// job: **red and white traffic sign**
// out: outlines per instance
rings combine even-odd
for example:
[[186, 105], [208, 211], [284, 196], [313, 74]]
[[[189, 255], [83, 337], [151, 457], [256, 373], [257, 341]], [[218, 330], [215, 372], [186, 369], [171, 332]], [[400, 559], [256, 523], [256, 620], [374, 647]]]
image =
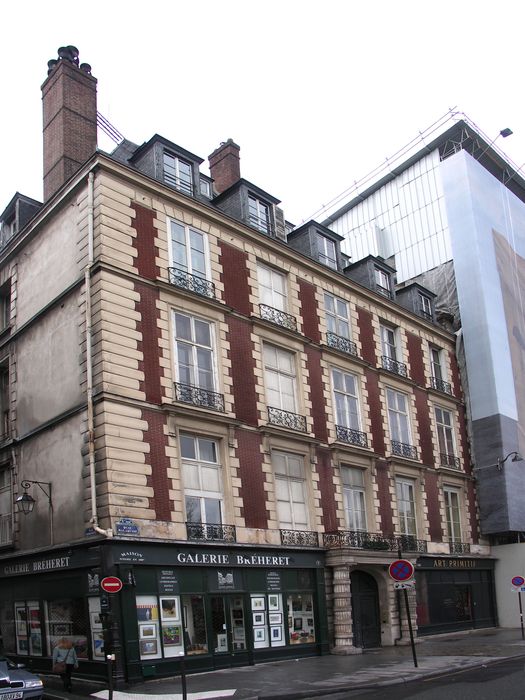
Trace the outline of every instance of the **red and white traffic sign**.
[[524, 585], [525, 585], [525, 578], [521, 576], [516, 576], [512, 578], [512, 585], [516, 587], [520, 587]]
[[123, 586], [123, 582], [119, 577], [109, 576], [102, 579], [100, 585], [103, 590], [108, 593], [117, 593], [121, 590]]
[[395, 561], [390, 564], [389, 569], [389, 574], [392, 579], [399, 582], [405, 582], [410, 580], [414, 575], [414, 567], [410, 561], [401, 559]]

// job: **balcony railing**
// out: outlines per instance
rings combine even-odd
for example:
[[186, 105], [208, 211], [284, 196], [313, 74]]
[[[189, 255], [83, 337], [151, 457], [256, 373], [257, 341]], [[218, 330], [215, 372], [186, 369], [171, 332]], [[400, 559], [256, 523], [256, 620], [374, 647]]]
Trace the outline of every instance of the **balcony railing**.
[[189, 291], [208, 298], [215, 298], [215, 287], [214, 283], [201, 277], [176, 268], [170, 267], [168, 269], [169, 279], [170, 283], [187, 291]]
[[392, 439], [391, 443], [392, 449], [392, 454], [409, 459], [415, 460], [419, 459], [418, 458], [417, 448], [415, 446], [397, 441]]
[[460, 459], [454, 455], [449, 454], [445, 453], [440, 453], [440, 465], [443, 466], [459, 470], [460, 468]]
[[268, 407], [268, 419], [269, 423], [289, 428], [297, 431], [306, 432], [307, 426], [305, 416], [300, 415], [274, 407]]
[[265, 304], [259, 304], [260, 314], [261, 318], [289, 330], [297, 331], [297, 322], [295, 317], [281, 310], [269, 306]]
[[323, 536], [323, 543], [326, 548], [351, 548], [378, 551], [383, 551], [396, 552], [400, 550], [406, 552], [427, 552], [427, 542], [408, 535], [394, 536], [384, 536], [379, 533], [371, 533], [364, 531], [340, 531], [332, 533], [325, 533]]
[[0, 515], [0, 546], [10, 545], [13, 541], [12, 524], [12, 513]]
[[319, 547], [319, 537], [317, 532], [310, 531], [286, 530], [280, 529], [281, 537], [281, 545], [288, 545], [310, 547]]
[[358, 356], [357, 347], [355, 343], [347, 338], [338, 335], [334, 333], [329, 331], [326, 337], [327, 345], [333, 348], [352, 356]]
[[234, 525], [214, 524], [205, 524], [186, 522], [187, 534], [188, 540], [201, 540], [229, 542], [236, 542], [236, 529]]
[[376, 292], [381, 295], [389, 299], [392, 299], [393, 295], [391, 290], [381, 285], [376, 284]]
[[407, 377], [407, 367], [405, 363], [399, 362], [387, 356], [382, 356], [382, 365], [383, 369], [401, 376]]
[[175, 392], [175, 397], [177, 401], [222, 412], [225, 410], [223, 395], [215, 392], [198, 387], [174, 382]]
[[368, 442], [366, 433], [358, 430], [349, 428], [342, 426], [336, 425], [336, 433], [337, 439], [348, 444], [354, 445], [366, 448], [368, 447]]
[[471, 550], [470, 549], [470, 545], [471, 544], [457, 541], [449, 541], [449, 549], [451, 554], [469, 554]]
[[429, 321], [433, 321], [433, 315], [422, 307], [421, 306], [418, 310], [418, 315], [419, 315], [423, 318]]
[[256, 228], [260, 231], [268, 235], [271, 233], [271, 226], [270, 221], [268, 217], [261, 217], [253, 213], [249, 213], [249, 221], [250, 225]]
[[431, 377], [431, 387], [436, 390], [447, 394], [452, 396], [452, 387], [450, 383], [443, 380], [435, 377]]

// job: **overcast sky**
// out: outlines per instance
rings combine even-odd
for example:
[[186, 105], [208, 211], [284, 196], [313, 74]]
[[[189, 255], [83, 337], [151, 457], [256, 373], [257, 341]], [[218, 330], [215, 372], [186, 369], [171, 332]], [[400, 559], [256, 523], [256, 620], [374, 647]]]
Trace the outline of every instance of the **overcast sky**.
[[[38, 200], [42, 197], [42, 127], [40, 87], [47, 75], [47, 60], [56, 58], [58, 46], [73, 44], [80, 50], [80, 61], [89, 63], [98, 82], [98, 110], [125, 136], [140, 145], [156, 132], [205, 159], [223, 141], [232, 137], [241, 147], [241, 175], [280, 199], [287, 219], [298, 224], [381, 163], [454, 107], [468, 115], [491, 139], [507, 126], [515, 133], [496, 142], [518, 166], [525, 162], [525, 132], [523, 82], [523, 22], [518, 1], [422, 0], [317, 0], [214, 0], [184, 1], [93, 0], [86, 2], [8, 0], [0, 5], [1, 160], [0, 165], [0, 213], [17, 190]], [[107, 151], [112, 143], [101, 139], [99, 146]]]

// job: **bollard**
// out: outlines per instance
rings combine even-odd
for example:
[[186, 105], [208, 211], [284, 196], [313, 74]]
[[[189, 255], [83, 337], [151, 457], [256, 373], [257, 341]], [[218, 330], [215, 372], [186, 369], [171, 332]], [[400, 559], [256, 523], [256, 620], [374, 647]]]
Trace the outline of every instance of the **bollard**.
[[180, 664], [181, 681], [182, 691], [182, 700], [187, 700], [186, 674], [185, 671], [185, 657], [184, 652], [179, 652]]

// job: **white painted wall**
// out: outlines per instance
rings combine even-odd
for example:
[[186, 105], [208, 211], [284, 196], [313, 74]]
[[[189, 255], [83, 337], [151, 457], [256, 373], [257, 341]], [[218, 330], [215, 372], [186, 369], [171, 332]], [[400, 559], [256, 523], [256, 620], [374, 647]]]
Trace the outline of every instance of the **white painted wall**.
[[[497, 546], [492, 548], [492, 553], [496, 558], [495, 580], [497, 604], [499, 623], [501, 627], [520, 628], [518, 593], [513, 592], [511, 581], [514, 576], [525, 576], [525, 543], [519, 544]], [[525, 612], [525, 593], [522, 593], [522, 605]]]

